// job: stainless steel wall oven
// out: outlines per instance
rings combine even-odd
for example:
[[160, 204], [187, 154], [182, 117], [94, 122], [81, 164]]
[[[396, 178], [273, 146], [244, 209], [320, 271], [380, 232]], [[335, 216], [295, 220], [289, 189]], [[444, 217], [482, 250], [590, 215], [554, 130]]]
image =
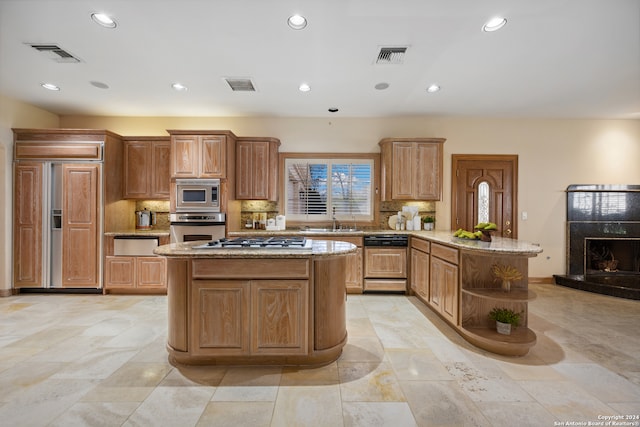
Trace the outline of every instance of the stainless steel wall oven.
[[226, 214], [217, 212], [205, 212], [201, 213], [197, 212], [193, 213], [174, 213], [170, 214], [170, 243], [177, 243], [204, 240], [210, 241], [224, 238], [226, 234]]

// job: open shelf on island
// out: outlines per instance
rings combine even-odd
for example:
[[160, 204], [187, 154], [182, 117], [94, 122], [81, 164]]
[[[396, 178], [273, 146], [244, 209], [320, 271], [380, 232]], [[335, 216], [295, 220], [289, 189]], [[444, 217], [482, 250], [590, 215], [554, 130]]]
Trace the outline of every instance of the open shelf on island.
[[464, 293], [482, 298], [489, 298], [495, 300], [499, 300], [517, 302], [525, 302], [533, 300], [538, 296], [533, 291], [526, 289], [513, 289], [507, 292], [506, 292], [499, 288], [462, 288], [462, 292]]
[[462, 326], [461, 331], [468, 341], [484, 349], [500, 354], [511, 356], [521, 356], [526, 355], [531, 347], [535, 345], [537, 338], [535, 332], [526, 327], [518, 327], [512, 330], [510, 335], [499, 334], [494, 328], [480, 327], [468, 327]]

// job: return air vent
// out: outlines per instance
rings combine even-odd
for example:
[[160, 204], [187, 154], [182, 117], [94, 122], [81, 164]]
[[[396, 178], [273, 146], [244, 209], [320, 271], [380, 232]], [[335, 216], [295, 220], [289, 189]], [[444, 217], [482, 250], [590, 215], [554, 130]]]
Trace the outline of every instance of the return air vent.
[[28, 44], [33, 48], [40, 52], [44, 53], [50, 56], [50, 58], [57, 62], [62, 63], [75, 63], [82, 62], [78, 58], [74, 56], [65, 50], [54, 44]]
[[250, 79], [230, 78], [225, 78], [225, 80], [229, 85], [233, 91], [241, 91], [254, 92], [256, 91], [255, 87], [253, 83]]
[[404, 60], [405, 52], [406, 54], [407, 47], [381, 47], [376, 60], [376, 64], [402, 64]]

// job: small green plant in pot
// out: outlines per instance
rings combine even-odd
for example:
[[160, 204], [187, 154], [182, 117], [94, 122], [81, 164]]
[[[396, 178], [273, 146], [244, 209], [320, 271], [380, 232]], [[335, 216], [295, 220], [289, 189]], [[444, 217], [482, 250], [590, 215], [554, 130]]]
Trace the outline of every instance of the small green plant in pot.
[[496, 321], [497, 332], [502, 334], [509, 335], [511, 332], [511, 328], [517, 327], [520, 323], [521, 314], [507, 308], [498, 308], [496, 307], [491, 310], [489, 314], [489, 318]]
[[422, 220], [424, 224], [424, 229], [427, 230], [433, 230], [434, 228], [435, 218], [432, 216], [424, 216]]

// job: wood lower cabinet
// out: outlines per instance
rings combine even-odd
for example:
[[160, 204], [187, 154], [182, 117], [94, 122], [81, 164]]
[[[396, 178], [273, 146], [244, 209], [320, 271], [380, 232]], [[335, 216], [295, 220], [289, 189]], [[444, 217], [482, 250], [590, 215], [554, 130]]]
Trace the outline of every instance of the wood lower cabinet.
[[363, 291], [363, 237], [326, 235], [315, 235], [311, 238], [317, 239], [335, 241], [342, 241], [354, 244], [357, 248], [356, 252], [345, 255], [346, 259], [346, 291], [350, 294], [361, 294]]
[[365, 247], [364, 254], [364, 280], [363, 287], [364, 291], [406, 291], [407, 265], [407, 247], [397, 248]]
[[454, 265], [434, 257], [431, 259], [430, 272], [430, 296], [429, 301], [432, 306], [446, 318], [454, 324], [458, 324], [457, 316], [458, 310], [458, 297], [457, 293], [458, 279], [458, 268]]
[[158, 293], [165, 293], [167, 288], [166, 281], [166, 260], [161, 257], [151, 256], [147, 257], [139, 256], [107, 256], [105, 259], [105, 277], [104, 288], [106, 293], [116, 293], [119, 291], [126, 291]]
[[240, 200], [267, 200], [276, 201], [278, 193], [278, 148], [281, 142], [274, 138], [238, 138], [236, 144], [236, 184], [235, 199]]
[[170, 143], [169, 138], [146, 137], [146, 138], [137, 137], [133, 140], [125, 139], [124, 148], [124, 184], [123, 197], [127, 199], [145, 199], [168, 200], [170, 196]]
[[411, 289], [423, 302], [428, 303], [429, 298], [430, 272], [430, 242], [412, 237], [411, 240], [411, 255], [410, 264], [411, 268], [410, 281], [410, 285]]
[[444, 139], [436, 138], [386, 138], [379, 142], [381, 149], [381, 201], [400, 200], [440, 200], [442, 192], [443, 154], [443, 147]]

